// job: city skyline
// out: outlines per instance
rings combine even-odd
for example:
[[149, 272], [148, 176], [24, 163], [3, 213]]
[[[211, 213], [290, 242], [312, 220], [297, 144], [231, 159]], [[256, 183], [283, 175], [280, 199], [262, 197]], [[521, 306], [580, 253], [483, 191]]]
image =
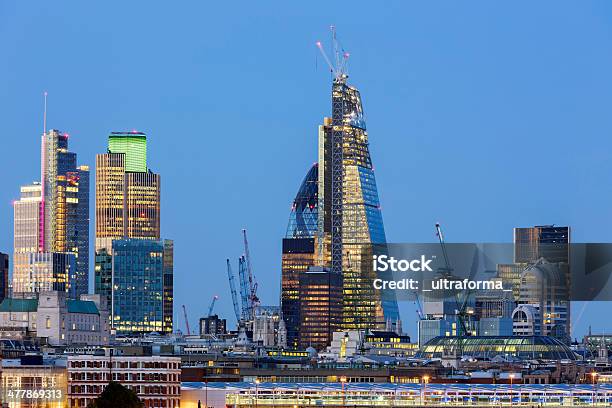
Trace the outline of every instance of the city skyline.
[[[299, 50], [303, 54], [311, 52], [312, 69], [293, 80], [311, 85], [316, 84], [317, 90], [308, 92], [310, 106], [300, 116], [296, 124], [288, 128], [301, 138], [286, 137], [287, 130], [278, 124], [268, 123], [256, 118], [258, 110], [251, 105], [245, 105], [246, 119], [263, 136], [269, 136], [272, 129], [275, 149], [262, 149], [248, 137], [241, 136], [242, 125], [238, 124], [237, 137], [245, 151], [260, 148], [258, 157], [252, 159], [233, 145], [211, 141], [216, 135], [206, 135], [208, 129], [220, 131], [214, 123], [214, 112], [229, 109], [229, 104], [222, 109], [206, 104], [182, 105], [164, 116], [166, 122], [146, 118], [154, 116], [158, 108], [151, 104], [140, 106], [127, 104], [127, 109], [106, 106], [105, 110], [98, 110], [95, 114], [106, 117], [98, 122], [88, 117], [90, 125], [81, 120], [71, 120], [69, 112], [81, 103], [70, 101], [70, 97], [86, 98], [86, 94], [70, 88], [68, 78], [46, 79], [52, 84], [35, 91], [32, 87], [17, 105], [21, 113], [13, 116], [32, 122], [26, 126], [11, 121], [11, 130], [22, 135], [14, 146], [19, 152], [19, 170], [34, 175], [3, 183], [3, 196], [8, 198], [0, 213], [3, 225], [10, 225], [10, 218], [5, 217], [11, 198], [16, 200], [19, 186], [37, 179], [35, 175], [39, 168], [30, 168], [31, 158], [40, 152], [33, 146], [40, 137], [41, 120], [39, 99], [43, 89], [50, 89], [49, 128], [58, 127], [72, 133], [71, 150], [79, 153], [79, 161], [92, 167], [94, 163], [92, 151], [101, 152], [109, 131], [135, 127], [151, 136], [151, 151], [156, 171], [164, 175], [164, 218], [163, 222], [164, 234], [175, 239], [178, 248], [175, 266], [177, 285], [176, 304], [187, 303], [192, 326], [205, 311], [210, 298], [216, 294], [221, 296], [217, 308], [223, 316], [231, 318], [231, 302], [228, 285], [224, 278], [224, 263], [226, 256], [233, 259], [241, 253], [239, 229], [246, 226], [252, 239], [254, 267], [261, 285], [260, 292], [266, 304], [278, 300], [278, 282], [280, 275], [280, 246], [277, 238], [283, 235], [286, 225], [287, 207], [294, 195], [296, 185], [308, 168], [315, 154], [316, 122], [329, 111], [329, 79], [321, 59], [314, 56], [314, 41], [301, 41]], [[550, 188], [549, 193], [533, 180], [527, 180], [528, 172], [519, 168], [537, 159], [537, 155], [530, 151], [521, 156], [521, 150], [513, 148], [515, 142], [501, 141], [508, 147], [508, 152], [497, 151], [497, 158], [485, 157], [477, 165], [471, 163], [477, 155], [467, 154], [463, 157], [455, 157], [453, 150], [461, 148], [449, 128], [436, 123], [435, 114], [428, 117], [423, 109], [411, 109], [419, 101], [411, 100], [406, 111], [415, 124], [407, 134], [416, 134], [411, 143], [407, 143], [393, 133], [407, 126], [403, 116], [400, 121], [389, 120], [397, 110], [385, 113], [390, 103], [382, 90], [387, 88], [386, 83], [359, 66], [368, 65], [367, 47], [359, 44], [363, 39], [347, 21], [343, 27], [341, 20], [338, 24], [342, 42], [352, 52], [356, 73], [350, 78], [363, 91], [369, 126], [376, 128], [372, 132], [377, 179], [384, 208], [388, 242], [415, 242], [435, 240], [433, 225], [437, 220], [445, 223], [449, 241], [488, 241], [511, 242], [513, 227], [553, 223], [572, 226], [577, 241], [609, 241], [604, 232], [611, 221], [602, 218], [604, 227], [594, 222], [603, 212], [603, 202], [594, 203], [595, 210], [587, 214], [585, 205], [579, 206], [573, 188], [566, 184], [578, 183], [581, 179], [571, 177], [572, 170], [582, 169], [581, 178], [591, 169], [597, 183], [589, 178], [578, 190], [593, 194], [598, 191], [592, 184], [604, 183], [607, 179], [605, 171], [595, 174], [594, 170], [608, 170], [606, 155], [589, 147], [580, 149], [564, 139], [554, 139], [555, 133], [562, 131], [560, 123], [547, 131], [553, 134], [542, 136], [543, 140], [536, 140], [534, 147], [562, 159], [568, 159], [571, 152], [577, 150], [582, 160], [546, 180]], [[275, 186], [273, 193], [265, 192], [270, 209], [255, 208], [256, 185], [263, 182], [247, 169], [256, 165], [263, 166], [270, 179], [269, 184]], [[195, 203], [182, 203], [185, 193], [195, 180], [182, 180], [182, 174], [191, 174], [210, 190], [195, 196]], [[209, 282], [208, 276], [219, 278], [206, 293], [189, 287], [189, 275], [205, 274], [198, 282], [203, 285]], [[414, 164], [401, 164], [405, 156], [395, 151], [414, 146], [430, 159], [416, 158]], [[289, 108], [281, 106], [282, 89], [275, 89], [277, 105], [268, 105], [269, 117], [273, 118], [288, 112]], [[500, 196], [505, 201], [503, 217], [496, 220], [486, 219], [498, 213], [487, 208], [486, 202], [497, 202]], [[213, 157], [215, 151], [207, 151], [207, 142], [236, 158], [226, 165]], [[191, 216], [197, 211], [213, 213], [224, 222], [213, 220], [201, 220], [194, 225]], [[526, 121], [536, 127], [527, 134], [533, 135], [536, 129], [545, 130], [545, 119], [527, 115]], [[199, 246], [204, 248], [207, 261], [205, 266], [189, 257]], [[311, 154], [294, 154], [291, 162], [273, 155], [279, 150], [304, 152], [310, 150]], [[471, 210], [456, 200], [444, 203], [448, 190], [460, 200], [475, 199]], [[417, 131], [425, 127], [429, 136], [438, 134], [443, 142], [433, 150], [434, 139], [427, 139]], [[186, 127], [172, 133], [183, 114], [189, 116], [191, 131]], [[204, 237], [202, 243], [184, 245], [191, 239], [217, 232], [216, 242]], [[404, 309], [405, 328], [411, 335], [415, 334], [414, 322]], [[480, 176], [481, 166], [501, 177], [498, 185], [489, 177]], [[551, 199], [564, 186], [568, 189], [567, 203]], [[325, 23], [309, 29], [309, 34], [325, 37], [326, 31]], [[3, 236], [0, 242], [0, 251], [11, 253], [10, 237]], [[460, 101], [466, 90], [449, 87], [448, 91], [456, 101]], [[510, 106], [509, 113], [496, 116], [500, 119], [529, 111]], [[595, 332], [604, 331], [607, 327], [598, 327], [597, 314], [589, 314]], [[478, 140], [485, 147], [492, 148], [484, 137], [486, 128], [482, 126]], [[474, 139], [464, 146], [469, 151], [483, 153], [484, 148], [475, 149]], [[464, 134], [475, 122], [476, 116], [462, 123]], [[202, 120], [196, 106], [205, 106], [208, 120]], [[576, 123], [562, 133], [567, 136], [583, 122], [576, 119]], [[184, 327], [183, 318], [177, 315], [177, 307], [174, 314], [177, 327]], [[409, 87], [391, 92], [391, 100], [403, 92], [409, 92]], [[471, 173], [479, 175], [483, 180], [461, 179]], [[558, 106], [556, 110], [549, 107], [546, 117], [564, 110]], [[270, 162], [283, 168], [282, 172], [267, 168]], [[578, 337], [586, 332], [585, 325], [581, 323], [579, 332], [571, 337]], [[142, 82], [127, 87], [142, 92]], [[523, 136], [518, 139], [527, 146], [531, 144], [529, 137]], [[593, 127], [590, 135], [597, 143], [600, 138]], [[413, 195], [402, 190], [413, 190], [417, 192], [417, 200], [412, 199]], [[602, 117], [599, 121], [605, 129], [611, 128]], [[459, 119], [456, 113], [445, 117], [451, 121]], [[192, 146], [199, 146], [203, 154], [195, 154]], [[466, 191], [462, 191], [454, 185], [462, 181]], [[554, 100], [539, 94], [540, 102]], [[585, 156], [589, 152], [593, 153], [595, 160], [588, 160]], [[273, 89], [280, 79], [274, 79], [269, 86]], [[197, 169], [194, 165], [203, 163], [207, 169]], [[582, 116], [586, 118], [595, 113], [583, 111]], [[444, 163], [441, 170], [433, 168], [440, 162]], [[508, 178], [520, 177], [523, 184]], [[507, 195], [527, 197], [524, 201]], [[176, 143], [179, 137], [187, 137], [182, 143]], [[474, 218], [478, 212], [482, 212], [482, 219]], [[506, 109], [502, 98], [495, 98]], [[291, 104], [292, 111], [302, 104]], [[259, 223], [258, 218], [267, 219], [265, 224]], [[166, 89], [164, 95], [176, 95]], [[425, 89], [420, 89], [420, 96], [426, 95]], [[465, 113], [465, 106], [456, 109]], [[175, 154], [170, 162], [166, 156]], [[409, 76], [412, 86], [416, 79]], [[379, 64], [376, 70], [385, 71]], [[447, 174], [452, 166], [454, 174]], [[580, 316], [580, 308], [573, 314]], [[235, 134], [231, 128], [225, 132]], [[194, 226], [200, 231], [192, 232]], [[185, 167], [181, 171], [174, 167]], [[194, 69], [202, 65], [194, 64]], [[409, 218], [414, 211], [414, 219]]]

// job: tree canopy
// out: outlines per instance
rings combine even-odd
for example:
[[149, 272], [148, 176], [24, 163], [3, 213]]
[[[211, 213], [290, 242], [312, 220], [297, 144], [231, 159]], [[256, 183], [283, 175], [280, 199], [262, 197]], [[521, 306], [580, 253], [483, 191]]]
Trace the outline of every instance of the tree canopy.
[[93, 402], [89, 404], [87, 408], [142, 408], [144, 405], [133, 391], [129, 389], [117, 382], [110, 382], [105, 388], [98, 398]]

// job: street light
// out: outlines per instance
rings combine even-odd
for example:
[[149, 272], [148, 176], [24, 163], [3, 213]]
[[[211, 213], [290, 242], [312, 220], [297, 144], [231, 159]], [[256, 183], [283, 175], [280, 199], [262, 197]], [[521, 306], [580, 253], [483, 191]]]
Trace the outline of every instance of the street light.
[[347, 381], [347, 377], [345, 376], [341, 376], [340, 379], [341, 384], [342, 388], [342, 405], [344, 406], [346, 405], [345, 388], [345, 384]]
[[260, 381], [257, 377], [255, 380], [256, 390], [255, 403], [255, 407], [257, 407], [258, 403], [258, 387], [260, 383]]
[[596, 395], [596, 378], [598, 374], [598, 373], [594, 371], [592, 372], [591, 373], [593, 389], [593, 393], [592, 404], [595, 405]]
[[426, 386], [428, 381], [430, 377], [427, 375], [422, 376], [423, 388], [421, 399], [423, 405], [426, 405], [426, 401], [425, 397], [426, 393]]
[[513, 380], [515, 376], [512, 372], [510, 375], [509, 373], [510, 383], [510, 405], [512, 405], [513, 394], [512, 392]]

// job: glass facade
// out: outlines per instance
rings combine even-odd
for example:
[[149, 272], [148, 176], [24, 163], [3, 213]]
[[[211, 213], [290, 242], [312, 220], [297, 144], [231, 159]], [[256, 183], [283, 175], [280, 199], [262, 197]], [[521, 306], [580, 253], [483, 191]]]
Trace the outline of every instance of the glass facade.
[[111, 317], [111, 328], [119, 334], [155, 332], [162, 332], [164, 327], [164, 263], [163, 259], [164, 243], [160, 241], [137, 239], [113, 240], [112, 270]]
[[442, 336], [432, 339], [423, 346], [417, 356], [419, 358], [439, 358], [450, 350], [461, 350], [460, 356], [468, 356], [481, 359], [490, 359], [496, 356], [511, 356], [527, 360], [576, 360], [575, 355], [569, 347], [553, 337], [543, 336], [515, 337], [517, 336], [483, 336], [461, 337], [449, 337]]
[[293, 202], [285, 238], [312, 238], [317, 235], [318, 221], [318, 164], [315, 163], [310, 169], [304, 179]]
[[109, 153], [96, 155], [96, 250], [103, 248], [110, 250], [112, 239], [135, 238], [160, 239], [160, 217], [161, 177], [146, 168], [146, 136], [142, 133], [135, 133], [113, 132], [109, 138]]
[[125, 154], [125, 170], [129, 172], [147, 172], [147, 157], [146, 159], [147, 147], [146, 137], [145, 133], [133, 131], [134, 132], [113, 132], [109, 135], [108, 142], [108, 153], [120, 153]]
[[74, 298], [89, 292], [89, 171], [87, 166], [77, 166], [77, 154], [68, 150], [69, 135], [57, 130], [48, 130], [41, 136], [41, 181], [21, 187], [21, 198], [13, 203], [14, 215], [14, 253], [13, 288], [15, 293], [20, 293], [44, 290], [65, 290]]
[[309, 267], [314, 266], [315, 250], [315, 238], [317, 233], [318, 195], [318, 165], [314, 164], [309, 170], [302, 183], [293, 202], [286, 234], [282, 244], [281, 309], [287, 332], [287, 345], [294, 348], [298, 347], [300, 319], [300, 299], [299, 294], [301, 274], [307, 271]]
[[[330, 120], [326, 118], [323, 125], [319, 129], [319, 221], [319, 234], [320, 258], [326, 263], [329, 259], [333, 265], [334, 251], [338, 251], [338, 242], [334, 243], [334, 234], [341, 234], [342, 240], [341, 245], [343, 284], [343, 313], [342, 330], [367, 329], [383, 328], [388, 319], [396, 323], [399, 318], [399, 310], [396, 301], [380, 301], [371, 284], [373, 277], [370, 268], [362, 268], [362, 262], [369, 262], [371, 258], [364, 251], [368, 245], [385, 243], [386, 239], [375, 177], [369, 150], [369, 144], [360, 93], [357, 89], [346, 84], [345, 78], [335, 79], [332, 91], [332, 102], [334, 115], [341, 115]], [[339, 209], [333, 198], [338, 195], [334, 188], [333, 165], [334, 148], [333, 137], [340, 132], [342, 136], [342, 184], [341, 189], [342, 205]], [[341, 219], [341, 228], [334, 227], [334, 217]]]
[[28, 252], [26, 253], [16, 253], [13, 259], [13, 293], [38, 293], [44, 291], [69, 291], [68, 279], [76, 268], [76, 259], [74, 254], [70, 253], [44, 252]]

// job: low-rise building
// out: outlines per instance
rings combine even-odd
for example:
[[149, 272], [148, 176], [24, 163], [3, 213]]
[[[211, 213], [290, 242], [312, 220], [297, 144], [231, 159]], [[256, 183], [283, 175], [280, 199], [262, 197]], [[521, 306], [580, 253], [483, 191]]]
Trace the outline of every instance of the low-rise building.
[[66, 367], [66, 358], [60, 358], [45, 359], [40, 355], [27, 355], [17, 359], [5, 359], [1, 360], [0, 393], [0, 405], [4, 407], [1, 403], [6, 403], [8, 407], [31, 408], [38, 407], [63, 408], [66, 400], [67, 390]]
[[99, 295], [82, 295], [80, 300], [68, 299], [66, 292], [51, 291], [40, 293], [37, 298], [18, 299], [14, 298], [6, 298], [0, 305], [0, 333], [3, 338], [19, 340], [37, 338], [42, 342], [54, 346], [81, 344], [98, 345], [109, 344], [109, 327], [108, 310], [106, 304]]
[[179, 357], [149, 356], [112, 356], [77, 355], [68, 357], [67, 369], [68, 373], [68, 407], [84, 407], [97, 398], [109, 381], [116, 381], [135, 392], [144, 404], [144, 408], [178, 408], [180, 403], [181, 361]]

